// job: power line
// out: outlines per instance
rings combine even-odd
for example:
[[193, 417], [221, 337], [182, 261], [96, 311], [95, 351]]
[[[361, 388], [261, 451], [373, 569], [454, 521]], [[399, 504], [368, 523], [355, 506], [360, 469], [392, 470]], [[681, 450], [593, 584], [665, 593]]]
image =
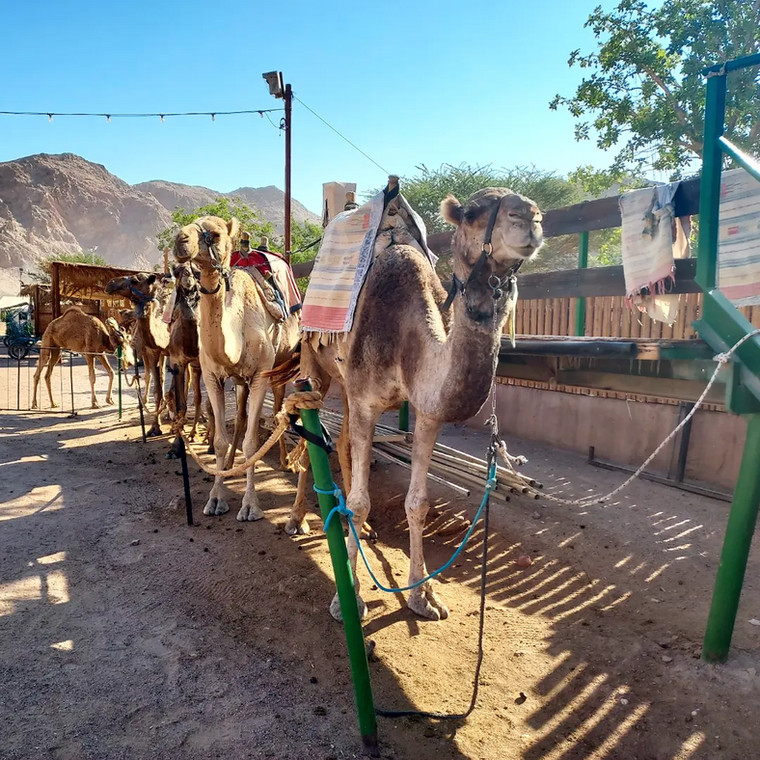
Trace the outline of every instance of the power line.
[[303, 105], [310, 112], [361, 154], [383, 171], [386, 175], [391, 173], [379, 164], [367, 154], [363, 151], [323, 118], [319, 115], [299, 98], [293, 94], [293, 98]]
[[98, 117], [105, 118], [108, 122], [112, 118], [146, 118], [157, 117], [163, 122], [165, 118], [174, 117], [197, 116], [210, 116], [213, 121], [218, 116], [257, 114], [261, 117], [271, 112], [282, 111], [281, 107], [271, 109], [263, 109], [207, 112], [181, 112], [149, 113], [97, 113], [75, 112], [62, 112], [0, 111], [0, 115], [17, 116], [47, 116], [50, 121], [55, 117]]

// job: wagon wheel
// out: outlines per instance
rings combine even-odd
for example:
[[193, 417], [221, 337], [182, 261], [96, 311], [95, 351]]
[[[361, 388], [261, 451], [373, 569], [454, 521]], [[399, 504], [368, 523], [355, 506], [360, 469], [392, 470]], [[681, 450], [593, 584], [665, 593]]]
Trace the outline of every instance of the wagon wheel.
[[8, 352], [10, 357], [18, 361], [26, 357], [29, 352], [29, 345], [26, 343], [12, 343], [8, 348]]

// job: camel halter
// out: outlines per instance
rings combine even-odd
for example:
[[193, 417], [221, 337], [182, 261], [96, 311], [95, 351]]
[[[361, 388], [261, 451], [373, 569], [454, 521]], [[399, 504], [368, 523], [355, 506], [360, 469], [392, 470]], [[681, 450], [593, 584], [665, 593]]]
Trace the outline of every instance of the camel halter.
[[[213, 268], [225, 282], [225, 290], [229, 292], [230, 286], [229, 271], [224, 269], [221, 263], [216, 246], [213, 242], [213, 234], [205, 229], [201, 224], [196, 222], [196, 225], [200, 232], [200, 236], [208, 250], [213, 264]], [[201, 293], [208, 295], [216, 294], [221, 289], [221, 279], [214, 290], [207, 290], [203, 285], [199, 285]]]
[[[492, 235], [500, 208], [505, 195], [503, 195], [490, 214], [482, 246], [481, 255], [473, 267], [466, 281], [462, 281], [453, 273], [452, 282], [446, 299], [441, 308], [444, 311], [449, 308], [458, 294], [464, 297], [467, 315], [472, 315], [473, 310], [467, 299], [467, 291], [469, 286], [480, 274], [493, 252]], [[516, 274], [525, 259], [519, 259], [510, 266], [505, 275], [501, 278], [492, 273], [488, 278], [487, 283], [491, 289], [493, 298], [497, 302], [496, 309], [500, 305], [498, 302], [508, 299], [511, 294], [516, 291]]]
[[150, 296], [142, 292], [130, 284], [130, 291], [136, 299], [136, 306], [135, 313], [137, 318], [140, 319], [144, 318], [145, 314], [145, 308], [147, 304], [156, 300], [154, 296]]

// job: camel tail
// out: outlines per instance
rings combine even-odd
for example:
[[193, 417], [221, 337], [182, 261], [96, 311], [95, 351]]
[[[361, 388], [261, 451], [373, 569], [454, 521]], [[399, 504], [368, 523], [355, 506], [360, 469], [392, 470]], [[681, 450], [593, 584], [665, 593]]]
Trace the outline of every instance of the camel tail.
[[299, 344], [287, 360], [269, 370], [262, 373], [264, 377], [268, 378], [273, 386], [281, 387], [298, 377], [300, 370], [300, 355], [301, 349]]

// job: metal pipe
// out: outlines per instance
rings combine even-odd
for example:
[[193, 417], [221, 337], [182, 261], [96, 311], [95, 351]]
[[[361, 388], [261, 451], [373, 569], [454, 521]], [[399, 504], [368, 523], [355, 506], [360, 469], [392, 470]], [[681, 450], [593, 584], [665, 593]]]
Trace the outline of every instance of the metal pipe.
[[[356, 701], [359, 726], [363, 744], [372, 756], [379, 756], [376, 718], [363, 632], [354, 587], [353, 575], [347, 552], [340, 520], [334, 518], [329, 524], [326, 532], [345, 631]], [[318, 500], [324, 521], [337, 503], [332, 491], [334, 485], [327, 452], [318, 445], [307, 441], [307, 445], [315, 486], [326, 493], [318, 492]], [[301, 409], [300, 415], [304, 428], [309, 432], [321, 438], [322, 434], [318, 411], [314, 409]], [[295, 382], [296, 391], [308, 391], [312, 388], [309, 379]]]
[[727, 659], [746, 567], [760, 503], [760, 479], [757, 472], [760, 467], [760, 414], [749, 415], [743, 455], [725, 535], [702, 652], [702, 659], [709, 662], [722, 662]]
[[120, 421], [122, 417], [122, 350], [121, 346], [117, 346], [117, 361], [118, 383], [118, 417]]

